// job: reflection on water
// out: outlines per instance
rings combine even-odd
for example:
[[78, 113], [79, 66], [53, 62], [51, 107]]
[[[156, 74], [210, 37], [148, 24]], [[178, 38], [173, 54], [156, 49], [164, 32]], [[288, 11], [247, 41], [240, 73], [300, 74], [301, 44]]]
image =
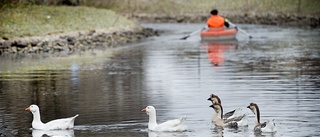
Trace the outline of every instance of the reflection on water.
[[155, 132], [149, 131], [148, 133], [148, 137], [187, 137], [187, 134], [184, 132]]
[[238, 45], [236, 40], [233, 40], [229, 41], [209, 41], [203, 42], [202, 41], [201, 46], [207, 49], [208, 51], [208, 58], [210, 61], [214, 66], [218, 66], [222, 64], [223, 63], [225, 59], [224, 54], [229, 50], [234, 50], [236, 49]]
[[75, 137], [74, 134], [74, 130], [51, 130], [47, 131], [41, 130], [32, 130], [32, 137], [41, 137], [45, 136], [54, 137]]
[[221, 127], [214, 127], [212, 131], [213, 131], [214, 135], [214, 137], [223, 137], [223, 128]]
[[[294, 28], [283, 28], [275, 26], [245, 25], [240, 25], [241, 28], [247, 30], [254, 38], [249, 40], [241, 35], [237, 35], [238, 41], [234, 43], [202, 43], [197, 35], [184, 40], [177, 40], [182, 36], [200, 28], [203, 24], [151, 24], [151, 26], [160, 29], [168, 30], [165, 35], [110, 51], [102, 51], [97, 54], [91, 54], [69, 58], [65, 57], [54, 58], [46, 57], [37, 58], [36, 55], [21, 57], [0, 56], [0, 136], [14, 136], [19, 137], [30, 136], [34, 133], [30, 131], [32, 119], [32, 113], [23, 110], [31, 104], [37, 104], [40, 108], [42, 121], [47, 122], [54, 119], [80, 114], [75, 123], [74, 135], [78, 137], [123, 136], [129, 137], [154, 136], [226, 136], [238, 137], [249, 136], [317, 136], [320, 132], [320, 91], [320, 46], [320, 40], [314, 31]], [[223, 103], [223, 107], [226, 112], [240, 107], [249, 113], [248, 120], [249, 126], [245, 128], [233, 129], [226, 128], [222, 129], [216, 128], [211, 121], [213, 111], [206, 97], [213, 93], [219, 95]], [[160, 124], [169, 119], [174, 119], [183, 115], [187, 115], [188, 132], [179, 133], [150, 133], [147, 129], [148, 116], [140, 110], [149, 105], [155, 106], [157, 110], [157, 119]], [[250, 102], [258, 102], [261, 113], [261, 122], [271, 118], [275, 119], [278, 132], [273, 135], [256, 135], [252, 132], [255, 115], [246, 108]], [[213, 66], [212, 61], [219, 65], [219, 69]], [[113, 56], [109, 56], [111, 51]]]

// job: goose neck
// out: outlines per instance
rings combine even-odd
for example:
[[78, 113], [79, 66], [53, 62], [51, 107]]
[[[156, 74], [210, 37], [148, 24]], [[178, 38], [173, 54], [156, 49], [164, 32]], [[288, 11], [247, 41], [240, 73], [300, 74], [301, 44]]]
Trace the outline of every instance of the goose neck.
[[223, 109], [221, 105], [220, 106], [220, 111], [218, 113], [219, 118], [222, 119], [223, 119]]
[[215, 121], [221, 116], [217, 115], [219, 114], [214, 111], [213, 113], [212, 120], [213, 121]]
[[256, 106], [255, 109], [256, 123], [256, 125], [259, 125], [260, 123], [260, 111], [258, 106]]
[[31, 113], [33, 113], [33, 121], [36, 122], [41, 122], [42, 124], [40, 116], [40, 112], [38, 111], [36, 111]]
[[158, 125], [156, 119], [156, 113], [155, 112], [153, 113], [149, 113], [149, 119], [148, 128], [152, 130], [153, 129]]

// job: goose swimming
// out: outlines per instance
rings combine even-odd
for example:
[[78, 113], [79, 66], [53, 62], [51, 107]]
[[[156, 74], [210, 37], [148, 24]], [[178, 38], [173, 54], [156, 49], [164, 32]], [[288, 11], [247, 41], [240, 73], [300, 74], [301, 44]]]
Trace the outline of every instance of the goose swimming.
[[147, 106], [146, 108], [142, 109], [142, 112], [146, 112], [149, 116], [148, 129], [152, 131], [168, 131], [172, 132], [173, 131], [177, 131], [182, 132], [180, 131], [185, 131], [187, 130], [187, 126], [185, 122], [187, 117], [185, 116], [178, 119], [170, 120], [160, 124], [157, 124], [156, 115], [156, 109], [152, 106]]
[[[226, 113], [223, 115], [223, 119], [231, 119], [237, 117], [241, 117], [245, 114], [242, 114], [242, 108], [238, 108], [236, 109]], [[217, 95], [211, 94], [209, 98], [207, 100], [211, 101], [213, 105], [216, 104], [221, 104], [221, 100]], [[212, 118], [212, 122], [215, 122], [219, 117], [219, 116], [215, 111]]]
[[45, 123], [42, 122], [40, 116], [40, 111], [38, 106], [36, 105], [30, 105], [29, 107], [24, 110], [30, 111], [33, 115], [32, 127], [33, 129], [44, 130], [60, 130], [73, 129], [74, 125], [75, 118], [79, 115], [78, 114], [72, 117], [59, 119], [53, 120], [49, 122]]
[[218, 117], [215, 122], [215, 125], [221, 127], [230, 127], [235, 128], [243, 126], [248, 126], [247, 119], [247, 114], [244, 114], [240, 117], [235, 117], [228, 119], [223, 119], [223, 108], [221, 104], [214, 104], [209, 106], [210, 108], [211, 106], [218, 115]]
[[260, 111], [258, 105], [255, 103], [250, 103], [250, 105], [246, 107], [248, 108], [255, 114], [256, 118], [255, 124], [254, 127], [254, 132], [258, 133], [265, 132], [276, 132], [277, 130], [275, 124], [274, 119], [270, 119], [266, 122], [262, 123], [260, 123]]

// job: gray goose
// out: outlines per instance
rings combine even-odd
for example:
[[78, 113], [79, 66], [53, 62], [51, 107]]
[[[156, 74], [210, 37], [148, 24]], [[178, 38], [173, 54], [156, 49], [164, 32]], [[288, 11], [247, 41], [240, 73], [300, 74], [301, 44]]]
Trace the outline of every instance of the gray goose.
[[237, 128], [243, 126], [248, 126], [246, 115], [247, 114], [245, 114], [240, 117], [236, 117], [228, 119], [223, 119], [223, 108], [221, 104], [214, 104], [209, 106], [210, 108], [211, 106], [218, 115], [218, 117], [215, 122], [215, 125], [219, 127], [226, 127]]
[[254, 129], [253, 129], [255, 133], [268, 132], [276, 132], [277, 130], [275, 124], [274, 119], [270, 119], [266, 122], [260, 123], [260, 111], [258, 105], [255, 103], [251, 103], [246, 107], [248, 108], [255, 114], [256, 118], [255, 124], [254, 125]]
[[[233, 110], [229, 112], [228, 112], [223, 115], [223, 119], [231, 119], [236, 117], [240, 117], [240, 118], [245, 114], [242, 114], [242, 108], [238, 108]], [[221, 104], [221, 100], [217, 95], [213, 94], [211, 94], [209, 98], [207, 100], [212, 102], [213, 106], [215, 104]], [[215, 111], [212, 118], [212, 122], [215, 122], [219, 116]]]

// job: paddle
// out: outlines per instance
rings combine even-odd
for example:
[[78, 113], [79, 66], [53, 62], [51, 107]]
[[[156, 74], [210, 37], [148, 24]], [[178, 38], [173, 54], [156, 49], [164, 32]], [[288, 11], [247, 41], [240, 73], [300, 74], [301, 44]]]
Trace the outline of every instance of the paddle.
[[249, 36], [250, 39], [253, 38], [252, 36], [245, 31], [238, 27], [234, 24], [232, 22], [228, 21], [228, 22], [231, 26], [236, 28], [241, 32], [246, 35]]
[[200, 29], [199, 29], [195, 31], [194, 31], [188, 35], [179, 39], [184, 40], [185, 40], [191, 36], [192, 36], [200, 32], [204, 29], [206, 28], [202, 28]]

